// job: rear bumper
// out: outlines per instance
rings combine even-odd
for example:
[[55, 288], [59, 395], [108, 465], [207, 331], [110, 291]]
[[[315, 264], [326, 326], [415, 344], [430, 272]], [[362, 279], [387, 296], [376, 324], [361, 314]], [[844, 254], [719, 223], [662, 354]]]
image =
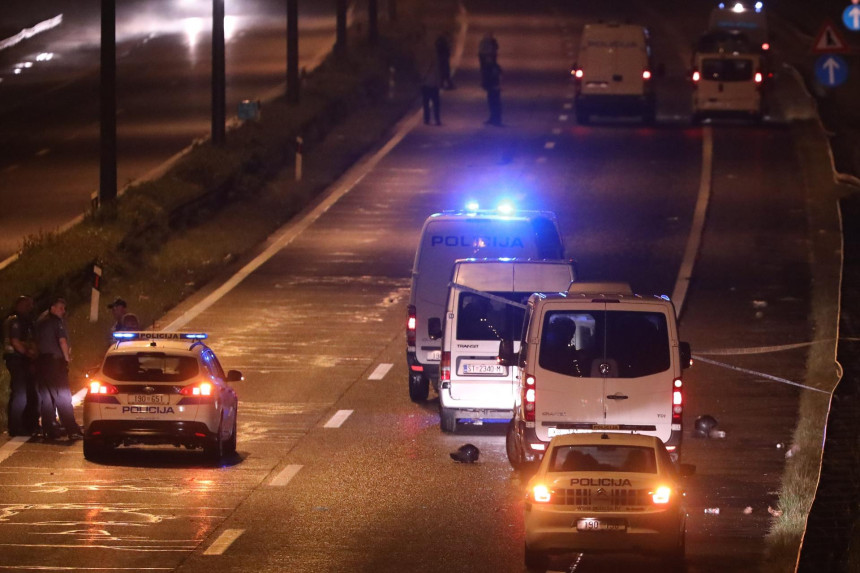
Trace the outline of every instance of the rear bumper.
[[762, 106], [760, 97], [752, 98], [746, 98], [738, 100], [722, 100], [718, 99], [712, 100], [705, 98], [694, 97], [693, 104], [693, 111], [698, 114], [732, 116], [757, 115], [761, 113]]
[[465, 399], [454, 399], [451, 395], [450, 383], [446, 382], [441, 385], [439, 395], [441, 407], [455, 411], [455, 417], [459, 419], [486, 420], [492, 420], [509, 421], [514, 415], [514, 398], [510, 392], [511, 381], [504, 381], [506, 396], [499, 396], [497, 381], [487, 382], [486, 395], [479, 398]]
[[152, 445], [168, 444], [200, 447], [216, 439], [216, 433], [210, 431], [204, 423], [189, 421], [138, 420], [99, 420], [91, 423], [85, 430], [84, 438], [91, 440], [102, 440], [119, 445], [141, 444]]
[[656, 101], [653, 94], [647, 93], [632, 95], [622, 95], [581, 93], [575, 97], [575, 104], [580, 111], [586, 111], [590, 113], [618, 114], [629, 113], [642, 113], [651, 110], [655, 105]]

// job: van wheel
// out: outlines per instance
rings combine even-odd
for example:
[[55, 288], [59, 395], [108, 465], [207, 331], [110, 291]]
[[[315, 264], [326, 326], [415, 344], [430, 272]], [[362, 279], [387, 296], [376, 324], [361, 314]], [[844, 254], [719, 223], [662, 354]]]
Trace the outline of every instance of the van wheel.
[[455, 415], [455, 411], [452, 409], [446, 408], [440, 405], [440, 427], [443, 433], [456, 433], [457, 421]]
[[526, 464], [522, 454], [521, 449], [518, 445], [517, 440], [514, 420], [512, 419], [508, 426], [506, 434], [506, 452], [509, 461], [514, 470], [521, 470]]
[[412, 401], [418, 403], [426, 401], [429, 395], [429, 379], [425, 376], [421, 374], [412, 374], [409, 378], [409, 396]]
[[547, 555], [539, 551], [531, 550], [526, 544], [525, 549], [525, 559], [524, 559], [526, 568], [530, 570], [541, 571], [546, 571], [549, 561]]

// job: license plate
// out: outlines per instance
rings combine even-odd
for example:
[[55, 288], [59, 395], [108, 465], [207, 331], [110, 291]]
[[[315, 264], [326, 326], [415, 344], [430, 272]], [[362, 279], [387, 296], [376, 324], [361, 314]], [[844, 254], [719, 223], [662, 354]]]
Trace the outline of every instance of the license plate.
[[618, 425], [608, 425], [594, 424], [591, 429], [595, 431], [606, 430], [620, 430], [620, 426]]
[[437, 351], [432, 351], [428, 352], [428, 360], [433, 361], [441, 361], [441, 350], [435, 350]]
[[499, 364], [489, 363], [465, 363], [461, 365], [463, 374], [484, 374], [505, 375], [507, 370], [505, 366]]
[[625, 521], [617, 520], [601, 520], [588, 518], [586, 519], [580, 519], [576, 521], [576, 530], [585, 532], [592, 531], [603, 531], [626, 532], [627, 525]]
[[169, 404], [169, 395], [157, 394], [146, 394], [142, 395], [129, 395], [129, 404]]
[[546, 430], [549, 437], [565, 435], [575, 433], [576, 430], [572, 429], [566, 429], [550, 427]]

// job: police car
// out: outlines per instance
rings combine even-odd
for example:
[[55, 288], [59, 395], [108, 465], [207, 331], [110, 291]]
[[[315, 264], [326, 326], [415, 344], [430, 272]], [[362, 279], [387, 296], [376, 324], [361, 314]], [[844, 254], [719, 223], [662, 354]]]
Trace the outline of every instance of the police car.
[[684, 558], [686, 515], [681, 477], [694, 473], [694, 466], [684, 464], [678, 472], [661, 440], [653, 436], [617, 433], [563, 434], [553, 438], [536, 473], [528, 483], [525, 507], [525, 564], [531, 569], [545, 569], [550, 554], [572, 552], [625, 552], [658, 554], [673, 569], [682, 567]]
[[228, 383], [242, 380], [242, 374], [235, 370], [224, 371], [215, 354], [204, 342], [207, 336], [203, 333], [155, 332], [115, 332], [116, 341], [109, 349], [99, 369], [90, 375], [88, 391], [84, 399], [84, 456], [90, 460], [103, 458], [116, 446], [142, 444], [151, 445], [168, 444], [190, 448], [202, 448], [207, 457], [217, 460], [236, 451], [237, 395]]

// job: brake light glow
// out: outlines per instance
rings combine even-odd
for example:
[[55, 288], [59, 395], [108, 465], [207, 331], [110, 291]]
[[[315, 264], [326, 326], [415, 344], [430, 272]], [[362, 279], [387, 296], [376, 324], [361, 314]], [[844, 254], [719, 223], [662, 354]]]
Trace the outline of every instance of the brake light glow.
[[213, 386], [210, 382], [198, 382], [200, 383], [193, 384], [183, 387], [180, 391], [180, 395], [191, 396], [212, 396]]
[[532, 498], [534, 502], [539, 503], [548, 503], [551, 499], [551, 491], [544, 485], [540, 484], [535, 486], [532, 490]]
[[416, 307], [413, 305], [408, 305], [407, 310], [407, 346], [412, 347], [416, 346]]
[[89, 389], [89, 394], [118, 394], [118, 388], [114, 385], [94, 380], [90, 382]]
[[664, 486], [660, 486], [653, 492], [651, 492], [653, 503], [662, 505], [664, 504], [668, 504], [671, 498], [672, 491], [671, 488]]
[[534, 376], [526, 374], [524, 380], [525, 382], [523, 386], [523, 395], [522, 397], [526, 421], [535, 421], [535, 413], [536, 381]]
[[642, 75], [643, 80], [650, 80], [652, 76], [650, 70], [643, 70]]
[[682, 388], [683, 384], [682, 380], [679, 378], [673, 382], [674, 389], [673, 390], [673, 401], [672, 424], [681, 424], [681, 416], [683, 412], [683, 393]]
[[440, 368], [440, 382], [450, 381], [451, 377], [451, 353], [448, 351], [443, 351], [441, 355]]
[[581, 69], [574, 69], [572, 73], [577, 80], [581, 80], [583, 78], [584, 74], [583, 70]]
[[755, 83], [761, 83], [763, 79], [762, 73], [760, 72], [756, 72], [755, 75]]
[[692, 74], [692, 80], [694, 83], [698, 83], [701, 79], [701, 75], [699, 71], [698, 70], [694, 70]]
[[770, 47], [769, 43], [763, 43], [761, 46], [762, 51], [769, 51]]

